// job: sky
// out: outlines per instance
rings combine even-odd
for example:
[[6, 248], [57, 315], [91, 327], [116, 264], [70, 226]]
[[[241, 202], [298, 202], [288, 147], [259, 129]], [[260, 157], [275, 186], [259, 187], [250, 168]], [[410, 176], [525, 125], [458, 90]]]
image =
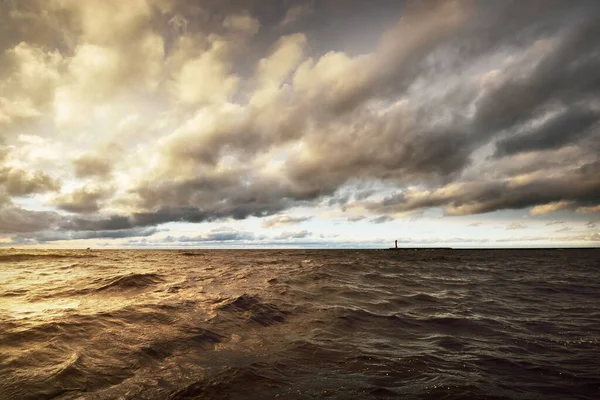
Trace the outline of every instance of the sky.
[[596, 0], [465, 1], [335, 0], [0, 0], [0, 246], [146, 248], [386, 248], [398, 240], [399, 246], [498, 247], [600, 246], [600, 2]]

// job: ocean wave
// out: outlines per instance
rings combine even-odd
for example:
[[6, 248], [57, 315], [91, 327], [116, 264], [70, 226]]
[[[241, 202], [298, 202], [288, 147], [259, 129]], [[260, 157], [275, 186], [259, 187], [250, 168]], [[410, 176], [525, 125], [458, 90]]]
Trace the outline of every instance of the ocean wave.
[[15, 254], [0, 254], [0, 263], [7, 262], [19, 262], [35, 260], [49, 260], [56, 259], [79, 258], [85, 258], [96, 257], [96, 255], [85, 254], [85, 255], [68, 254], [58, 253], [41, 253], [37, 254], [33, 253], [17, 253]]
[[59, 297], [68, 297], [98, 294], [117, 294], [121, 295], [138, 292], [150, 289], [167, 281], [159, 274], [153, 273], [131, 273], [122, 275], [111, 275], [104, 277], [91, 280], [85, 280], [77, 287], [73, 287], [56, 291], [39, 291], [38, 295], [31, 294], [27, 297], [31, 300], [35, 300]]
[[131, 274], [123, 275], [112, 278], [95, 289], [97, 291], [103, 291], [112, 290], [116, 291], [121, 290], [142, 289], [151, 286], [164, 282], [164, 281], [160, 275], [152, 273], [135, 273]]
[[0, 297], [13, 297], [22, 296], [28, 293], [28, 290], [26, 289], [14, 289], [10, 290], [11, 289], [4, 291], [0, 292]]
[[259, 297], [245, 294], [226, 301], [217, 307], [217, 310], [224, 312], [231, 313], [243, 314], [247, 321], [252, 321], [264, 326], [268, 326], [284, 322], [289, 313], [272, 304], [265, 302]]

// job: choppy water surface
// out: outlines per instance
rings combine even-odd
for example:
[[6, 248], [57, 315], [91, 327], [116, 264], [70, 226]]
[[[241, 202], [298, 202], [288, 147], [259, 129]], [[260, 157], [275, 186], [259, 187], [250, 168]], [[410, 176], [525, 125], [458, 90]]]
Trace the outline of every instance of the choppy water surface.
[[310, 399], [314, 398], [347, 399], [394, 398], [421, 399], [539, 399], [600, 399], [600, 250], [580, 250], [342, 251], [45, 251], [5, 250], [0, 251], [0, 399]]

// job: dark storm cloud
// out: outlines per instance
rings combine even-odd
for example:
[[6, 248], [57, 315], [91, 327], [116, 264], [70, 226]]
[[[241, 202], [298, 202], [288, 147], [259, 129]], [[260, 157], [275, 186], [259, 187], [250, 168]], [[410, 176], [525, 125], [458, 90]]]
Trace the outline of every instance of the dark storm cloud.
[[380, 117], [367, 111], [363, 111], [338, 120], [344, 128], [339, 132], [331, 128], [324, 128], [318, 135], [306, 137], [305, 141], [310, 147], [310, 156], [299, 158], [289, 158], [286, 162], [288, 182], [292, 183], [291, 189], [293, 198], [297, 198], [299, 193], [305, 193], [308, 200], [331, 195], [350, 180], [362, 180], [377, 179], [399, 184], [422, 181], [435, 181], [444, 180], [459, 173], [469, 161], [469, 153], [466, 144], [466, 135], [450, 126], [431, 127], [407, 126], [404, 121], [411, 117], [402, 113]]
[[366, 202], [365, 206], [370, 210], [381, 213], [392, 212], [405, 212], [423, 208], [440, 207], [445, 208], [446, 213], [452, 215], [480, 214], [505, 209], [520, 209], [538, 205], [543, 205], [556, 202], [569, 202], [569, 207], [572, 208], [597, 205], [600, 194], [600, 175], [582, 173], [580, 170], [565, 171], [563, 176], [534, 179], [530, 182], [516, 183], [509, 181], [469, 182], [430, 191], [401, 193], [390, 196], [379, 202]]
[[600, 175], [600, 160], [598, 160], [585, 164], [580, 167], [580, 171], [581, 175], [586, 176], [591, 176], [589, 177]]
[[131, 215], [119, 215], [91, 217], [90, 218], [74, 217], [69, 218], [65, 217], [61, 220], [60, 228], [64, 230], [81, 231], [104, 230], [102, 231], [131, 229], [137, 227], [144, 227], [153, 226], [168, 222], [199, 222], [210, 221], [217, 217], [208, 214], [196, 208], [188, 207], [186, 208], [164, 208], [155, 212], [141, 213], [134, 213]]
[[59, 181], [41, 171], [27, 171], [23, 169], [8, 165], [7, 162], [13, 150], [2, 142], [4, 138], [0, 135], [0, 192], [12, 197], [17, 197], [59, 190], [61, 185]]
[[58, 213], [43, 211], [34, 211], [26, 210], [16, 206], [10, 205], [3, 206], [0, 206], [0, 233], [13, 233], [34, 232], [51, 228], [60, 222], [62, 218]]
[[103, 230], [119, 230], [130, 229], [138, 227], [145, 227], [154, 226], [169, 222], [189, 222], [194, 223], [207, 222], [230, 217], [234, 217], [244, 218], [248, 216], [245, 212], [246, 208], [235, 210], [227, 209], [224, 211], [212, 211], [208, 212], [194, 207], [171, 207], [160, 209], [154, 212], [133, 213], [130, 215], [114, 215], [106, 217], [102, 216], [85, 218], [81, 217], [65, 217], [61, 219], [60, 228], [64, 230], [80, 231]]
[[84, 187], [65, 194], [61, 194], [53, 198], [52, 203], [53, 205], [62, 210], [75, 213], [92, 213], [98, 211], [101, 207], [102, 201], [112, 196], [113, 190], [108, 188], [96, 187]]
[[540, 60], [530, 73], [509, 79], [479, 101], [475, 124], [485, 129], [502, 130], [526, 121], [540, 111], [542, 107], [554, 101], [568, 106], [572, 103], [589, 100], [597, 96], [600, 83], [600, 55], [598, 51], [598, 38], [600, 34], [600, 10], [596, 8], [594, 13], [583, 19], [575, 21], [568, 31], [559, 38], [556, 48]]
[[60, 188], [60, 183], [55, 179], [39, 171], [31, 173], [23, 170], [10, 167], [0, 167], [0, 189], [3, 189], [8, 195], [17, 197], [57, 190]]
[[453, 2], [432, 1], [428, 2], [411, 2], [403, 9], [402, 16], [393, 27], [386, 32], [380, 40], [378, 51], [370, 62], [362, 67], [367, 68], [367, 73], [355, 83], [331, 96], [327, 96], [324, 106], [335, 116], [354, 111], [368, 101], [374, 98], [395, 98], [404, 93], [418, 76], [421, 65], [429, 55], [435, 52], [437, 48], [449, 43], [454, 31], [469, 17], [468, 2]]
[[236, 219], [243, 219], [250, 216], [263, 217], [276, 214], [296, 204], [317, 198], [321, 193], [319, 189], [315, 190], [311, 188], [295, 187], [275, 177], [264, 178], [257, 176], [250, 178], [244, 175], [245, 171], [235, 171], [231, 173], [198, 179], [187, 180], [174, 183], [170, 182], [163, 183], [147, 182], [136, 191], [141, 207], [152, 210], [163, 205], [159, 210], [135, 214], [133, 219], [142, 222], [154, 220], [158, 223], [162, 219], [170, 218], [174, 221], [198, 222], [205, 220], [230, 217]]
[[[504, 209], [517, 209], [563, 201], [569, 202], [569, 208], [595, 206], [600, 196], [600, 180], [597, 175], [581, 172], [591, 170], [585, 166], [559, 177], [542, 178], [516, 185], [509, 181], [483, 182], [464, 182], [452, 191], [442, 188], [424, 193], [407, 192], [390, 196], [379, 202], [367, 201], [362, 203], [371, 211], [384, 214], [388, 213], [405, 212], [434, 207], [443, 207], [449, 215], [479, 214]], [[73, 218], [63, 224], [63, 228], [71, 230], [116, 229], [124, 229], [139, 226], [152, 226], [171, 221], [192, 222], [201, 222], [230, 217], [237, 218], [244, 218], [250, 215], [267, 216], [266, 205], [273, 207], [274, 201], [268, 202], [268, 198], [242, 199], [237, 204], [231, 200], [237, 198], [232, 195], [217, 204], [216, 208], [203, 210], [195, 207], [173, 207], [160, 209], [154, 212], [135, 213], [130, 216], [113, 216], [109, 218], [97, 219]], [[378, 223], [389, 221], [391, 217], [384, 215], [372, 221]], [[273, 214], [286, 207], [282, 205], [271, 210]]]
[[[85, 218], [79, 217], [63, 218], [60, 225], [61, 229], [77, 231], [98, 230], [115, 230], [130, 229], [136, 227], [144, 227], [153, 226], [169, 222], [189, 222], [193, 223], [210, 222], [218, 219], [233, 218], [243, 219], [250, 215], [252, 211], [252, 207], [241, 207], [237, 209], [231, 209], [204, 211], [198, 208], [192, 207], [170, 207], [160, 209], [154, 212], [134, 213], [130, 215], [114, 215], [106, 217], [93, 217]], [[267, 216], [262, 208], [260, 211], [256, 211], [256, 216]], [[296, 223], [301, 223], [299, 219]], [[308, 218], [302, 220], [308, 220]]]
[[65, 218], [61, 221], [60, 228], [67, 231], [86, 231], [99, 230], [103, 231], [108, 230], [118, 230], [131, 229], [135, 226], [131, 218], [127, 216], [123, 216], [113, 215], [113, 216], [94, 218], [96, 219], [88, 219], [79, 217]]
[[[496, 155], [501, 156], [513, 155], [522, 152], [556, 149], [569, 144], [576, 144], [579, 138], [587, 134], [589, 128], [594, 126], [600, 119], [600, 112], [573, 108], [552, 118], [541, 125], [523, 134], [520, 134], [498, 141]], [[597, 132], [597, 125], [593, 131]]]

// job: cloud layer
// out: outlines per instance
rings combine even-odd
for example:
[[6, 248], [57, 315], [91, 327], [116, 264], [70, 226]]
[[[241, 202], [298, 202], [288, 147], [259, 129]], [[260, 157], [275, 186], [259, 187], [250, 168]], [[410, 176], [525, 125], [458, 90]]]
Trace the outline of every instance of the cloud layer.
[[[292, 217], [286, 213], [295, 208], [315, 209], [324, 203], [355, 212], [347, 220], [382, 224], [411, 213], [438, 207], [446, 215], [469, 215], [524, 208], [536, 216], [563, 211], [600, 214], [600, 4], [595, 1], [474, 2], [470, 1], [374, 2], [373, 9], [394, 17], [382, 31], [372, 31], [376, 13], [360, 13], [365, 4], [352, 1], [228, 1], [133, 0], [124, 9], [117, 0], [99, 2], [27, 0], [0, 4], [0, 231], [8, 236], [42, 242], [56, 240], [151, 236], [159, 225], [171, 222], [204, 222], [264, 218], [262, 228], [274, 229], [309, 221], [316, 216]], [[217, 231], [193, 238], [197, 241], [249, 240], [253, 234]], [[313, 235], [304, 229], [277, 233], [277, 239], [302, 239]], [[340, 18], [338, 36], [328, 35], [334, 18]], [[342, 27], [354, 24], [358, 37]]]

